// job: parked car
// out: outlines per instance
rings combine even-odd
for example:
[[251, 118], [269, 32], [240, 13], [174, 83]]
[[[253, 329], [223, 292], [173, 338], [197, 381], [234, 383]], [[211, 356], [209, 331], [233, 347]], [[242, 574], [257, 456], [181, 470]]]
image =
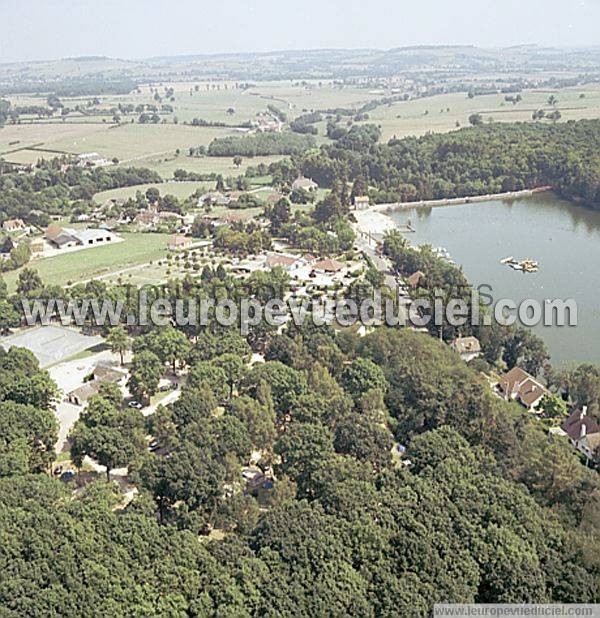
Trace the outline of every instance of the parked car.
[[129, 407], [132, 408], [139, 410], [140, 410], [144, 407], [143, 406], [140, 402], [133, 400], [135, 401], [130, 401], [128, 404]]
[[73, 479], [76, 475], [75, 471], [71, 470], [67, 470], [62, 473], [59, 478], [60, 481], [67, 482]]

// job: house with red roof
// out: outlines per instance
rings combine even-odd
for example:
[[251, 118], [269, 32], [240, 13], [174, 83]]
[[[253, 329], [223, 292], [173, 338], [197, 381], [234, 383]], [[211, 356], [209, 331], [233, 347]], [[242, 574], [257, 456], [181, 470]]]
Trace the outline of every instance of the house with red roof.
[[592, 459], [597, 449], [600, 448], [600, 426], [596, 420], [587, 414], [587, 406], [583, 406], [582, 410], [575, 410], [561, 426], [562, 431], [567, 435], [572, 445], [585, 455], [588, 461]]
[[549, 392], [539, 381], [527, 372], [519, 367], [515, 367], [500, 378], [498, 385], [500, 393], [507, 401], [514, 400], [518, 402], [530, 411], [537, 412], [541, 401]]

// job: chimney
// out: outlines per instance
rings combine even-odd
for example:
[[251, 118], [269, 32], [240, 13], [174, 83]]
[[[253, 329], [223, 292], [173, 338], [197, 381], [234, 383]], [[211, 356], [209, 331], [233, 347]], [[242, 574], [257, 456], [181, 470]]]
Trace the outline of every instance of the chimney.
[[582, 439], [586, 436], [587, 432], [587, 427], [585, 423], [583, 423], [581, 424], [580, 435], [580, 439]]
[[582, 420], [586, 417], [587, 413], [587, 409], [588, 409], [587, 405], [586, 405], [582, 407], [582, 410], [580, 414], [580, 420]]

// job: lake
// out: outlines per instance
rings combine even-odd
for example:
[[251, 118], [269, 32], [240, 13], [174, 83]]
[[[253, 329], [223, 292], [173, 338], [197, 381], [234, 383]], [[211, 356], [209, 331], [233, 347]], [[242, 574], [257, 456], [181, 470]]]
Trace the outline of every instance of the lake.
[[[490, 284], [494, 301], [505, 298], [519, 302], [528, 297], [542, 302], [546, 299], [574, 299], [578, 306], [578, 327], [548, 327], [540, 325], [533, 328], [546, 342], [555, 365], [584, 361], [600, 362], [600, 212], [586, 209], [560, 199], [549, 192], [513, 201], [496, 200], [460, 205], [407, 208], [392, 212], [391, 216], [397, 225], [405, 225], [409, 219], [416, 232], [405, 235], [414, 244], [428, 244], [445, 247], [473, 285]], [[523, 259], [529, 258], [539, 262], [539, 272], [526, 274], [499, 263], [507, 256]]]

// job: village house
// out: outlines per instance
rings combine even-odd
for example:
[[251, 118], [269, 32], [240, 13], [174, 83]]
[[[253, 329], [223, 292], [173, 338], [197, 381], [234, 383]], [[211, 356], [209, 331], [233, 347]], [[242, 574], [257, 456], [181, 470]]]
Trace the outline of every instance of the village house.
[[508, 401], [513, 400], [517, 401], [530, 411], [537, 412], [541, 401], [545, 395], [550, 394], [547, 390], [541, 383], [528, 373], [519, 367], [515, 367], [500, 378], [498, 385], [499, 390], [504, 399]]
[[218, 191], [208, 192], [200, 196], [198, 200], [198, 207], [201, 208], [207, 204], [212, 205], [225, 206], [229, 204], [231, 200], [231, 198]]
[[105, 221], [100, 225], [100, 229], [109, 231], [113, 231], [117, 229], [118, 228], [120, 224], [118, 220], [114, 218], [110, 219], [108, 219]]
[[416, 272], [409, 276], [406, 280], [407, 285], [409, 285], [412, 289], [416, 289], [419, 285], [421, 281], [425, 276], [425, 274], [421, 271], [416, 271]]
[[172, 251], [175, 251], [187, 249], [191, 246], [193, 242], [192, 238], [181, 235], [174, 235], [170, 237], [168, 248]]
[[319, 188], [317, 183], [311, 179], [300, 176], [292, 184], [292, 190], [297, 190], [302, 189], [310, 192], [315, 191]]
[[338, 273], [344, 269], [345, 265], [341, 262], [331, 259], [325, 259], [318, 261], [313, 264], [313, 270], [318, 273], [329, 274], [334, 274]]
[[572, 445], [580, 451], [586, 458], [589, 461], [593, 459], [595, 453], [600, 446], [600, 426], [597, 421], [587, 414], [587, 406], [583, 406], [582, 410], [575, 410], [561, 426], [562, 431], [567, 435]]
[[25, 230], [27, 226], [22, 219], [10, 219], [5, 221], [2, 225], [3, 231], [8, 232], [12, 232]]
[[370, 203], [370, 200], [368, 196], [355, 196], [354, 199], [354, 204], [355, 210], [364, 210], [368, 208]]
[[268, 255], [265, 262], [265, 266], [270, 269], [277, 267], [282, 267], [286, 272], [291, 272], [303, 267], [305, 263], [303, 259], [297, 256], [275, 253]]
[[155, 227], [159, 220], [157, 213], [148, 211], [137, 214], [134, 220], [135, 225], [140, 229], [145, 229], [147, 230], [152, 229]]
[[465, 362], [469, 362], [474, 359], [480, 356], [481, 352], [481, 346], [479, 340], [475, 337], [471, 336], [469, 337], [459, 337], [451, 343], [451, 347], [458, 353]]

